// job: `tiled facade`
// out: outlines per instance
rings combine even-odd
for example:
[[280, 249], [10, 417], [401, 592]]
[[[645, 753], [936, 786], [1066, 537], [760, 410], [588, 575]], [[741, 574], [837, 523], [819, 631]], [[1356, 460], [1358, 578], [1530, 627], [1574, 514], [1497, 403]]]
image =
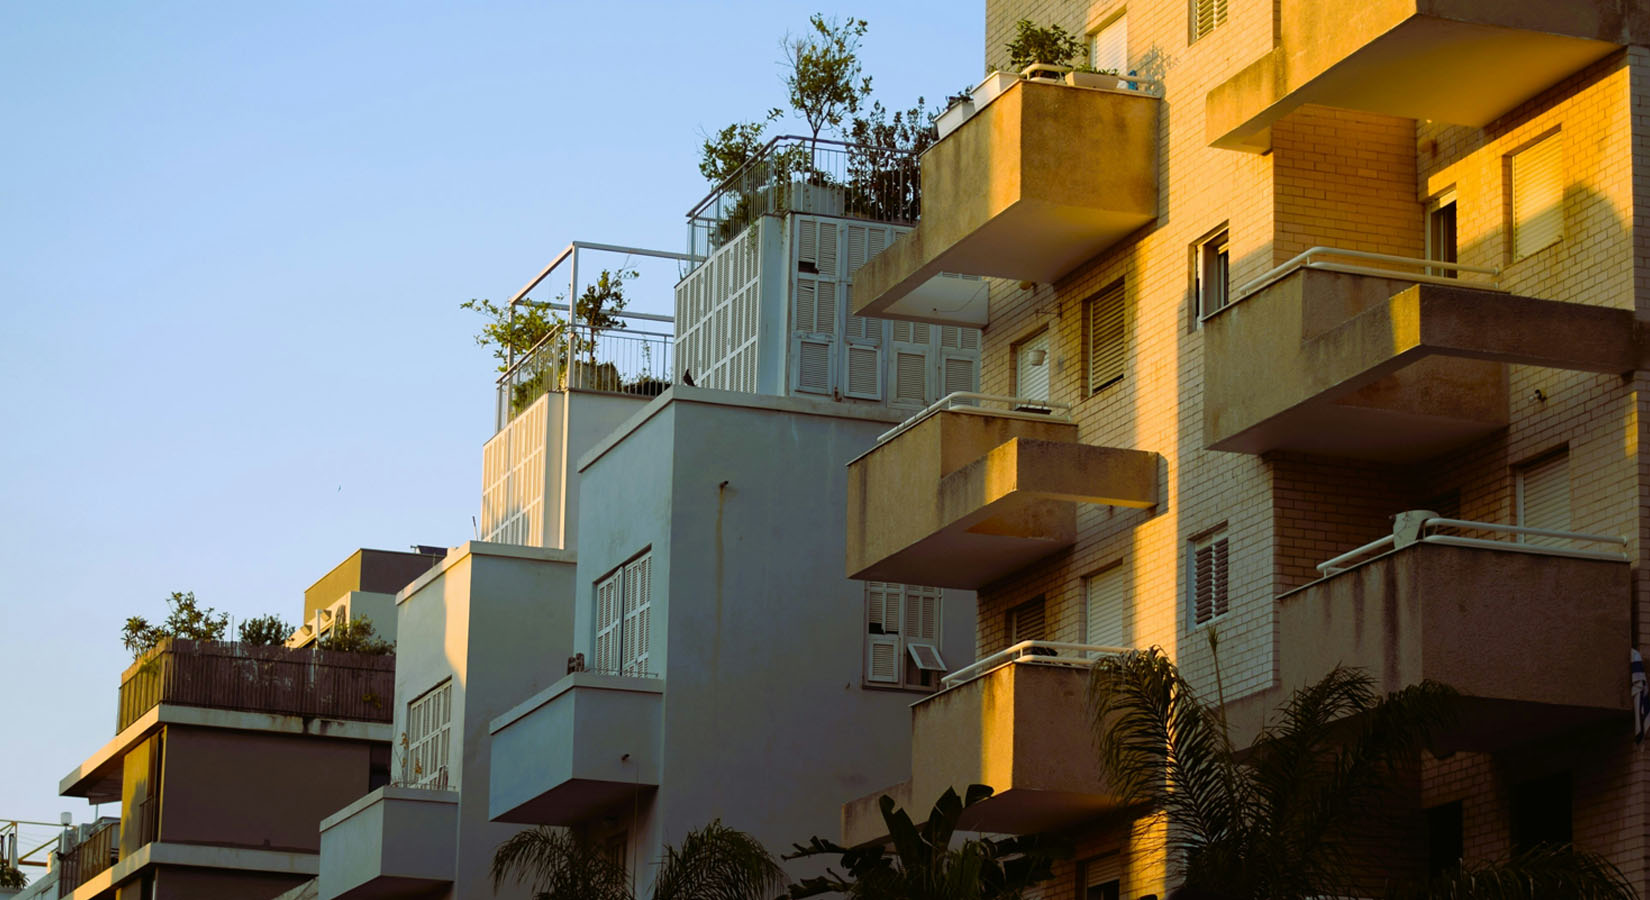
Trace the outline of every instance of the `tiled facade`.
[[[1392, 514], [1415, 508], [1480, 522], [1515, 523], [1517, 467], [1560, 450], [1568, 452], [1571, 531], [1631, 536], [1625, 553], [1633, 565], [1634, 647], [1647, 623], [1641, 610], [1650, 588], [1637, 563], [1650, 529], [1650, 460], [1639, 447], [1647, 378], [1507, 365], [1508, 427], [1423, 460], [1395, 462], [1346, 459], [1282, 450], [1253, 455], [1204, 449], [1204, 333], [1197, 316], [1194, 247], [1223, 229], [1230, 235], [1230, 284], [1240, 286], [1316, 245], [1425, 259], [1429, 210], [1436, 199], [1453, 192], [1460, 264], [1498, 268], [1500, 286], [1514, 295], [1650, 313], [1650, 239], [1637, 218], [1650, 194], [1650, 95], [1645, 47], [1629, 45], [1569, 76], [1483, 127], [1466, 127], [1347, 109], [1306, 105], [1274, 122], [1267, 154], [1213, 148], [1205, 127], [1205, 95], [1277, 45], [1279, 5], [1267, 0], [1230, 0], [1228, 21], [1200, 40], [1189, 42], [1186, 0], [1089, 3], [1082, 0], [986, 0], [984, 64], [1006, 68], [1005, 45], [1020, 18], [1088, 35], [1127, 8], [1130, 68], [1162, 83], [1157, 220], [1049, 285], [994, 279], [981, 368], [984, 393], [1015, 396], [1014, 345], [1048, 332], [1051, 400], [1070, 404], [1082, 443], [1153, 451], [1162, 457], [1161, 502], [1149, 511], [1080, 503], [1076, 543], [979, 590], [978, 635], [982, 656], [1009, 646], [1009, 610], [1041, 596], [1050, 640], [1085, 641], [1084, 579], [1121, 563], [1131, 590], [1123, 629], [1131, 646], [1162, 645], [1197, 683], [1211, 683], [1210, 628], [1217, 630], [1223, 690], [1231, 700], [1277, 688], [1275, 599], [1320, 577], [1315, 565], [1392, 532]], [[1423, 808], [1461, 800], [1466, 858], [1499, 858], [1509, 853], [1509, 796], [1515, 785], [1548, 772], [1572, 772], [1574, 841], [1579, 847], [1606, 854], [1642, 893], [1650, 893], [1650, 769], [1623, 719], [1490, 753], [1463, 752], [1424, 764], [1419, 788]], [[1519, 259], [1512, 244], [1510, 156], [1554, 133], [1562, 140], [1563, 239]], [[1079, 861], [1116, 851], [1124, 857], [1123, 898], [1162, 894], [1170, 885], [1161, 852], [1150, 849], [1162, 822], [1094, 822], [1073, 833], [1080, 851], [1037, 896], [1081, 897]], [[1120, 281], [1125, 286], [1128, 357], [1125, 378], [1089, 395], [1085, 375], [1084, 301]], [[1186, 577], [1189, 541], [1223, 526], [1230, 541], [1230, 611], [1201, 627], [1189, 623]]]

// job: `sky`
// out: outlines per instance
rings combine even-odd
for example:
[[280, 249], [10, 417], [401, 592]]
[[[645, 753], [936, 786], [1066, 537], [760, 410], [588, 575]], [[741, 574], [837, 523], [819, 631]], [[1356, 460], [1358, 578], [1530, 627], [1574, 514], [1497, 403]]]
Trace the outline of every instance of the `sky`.
[[[183, 590], [238, 620], [272, 612], [297, 621], [304, 589], [359, 547], [453, 546], [470, 538], [479, 503], [481, 445], [492, 434], [494, 361], [471, 339], [481, 320], [457, 305], [473, 296], [506, 300], [574, 239], [680, 251], [685, 245], [684, 213], [709, 190], [696, 168], [700, 134], [783, 104], [779, 41], [816, 11], [869, 18], [862, 58], [878, 98], [894, 109], [952, 94], [982, 72], [983, 12], [976, 6], [925, 0], [866, 10], [787, 2], [290, 2], [275, 4], [109, 0], [97, 3], [0, 3], [0, 573], [0, 710], [0, 819], [89, 821], [85, 801], [56, 796], [59, 779], [113, 738], [119, 673], [131, 662], [118, 637], [128, 615], [164, 618], [166, 595]], [[673, 272], [653, 266], [634, 287], [631, 309], [670, 314]]]

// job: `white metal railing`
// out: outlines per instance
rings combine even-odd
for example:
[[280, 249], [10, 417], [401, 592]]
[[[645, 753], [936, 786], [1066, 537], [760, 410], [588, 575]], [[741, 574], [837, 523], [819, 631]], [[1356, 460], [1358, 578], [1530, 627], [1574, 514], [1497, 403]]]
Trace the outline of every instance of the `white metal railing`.
[[[887, 442], [937, 412], [961, 408], [985, 411], [997, 416], [1043, 421], [1070, 422], [1070, 404], [1037, 399], [970, 392], [953, 392], [948, 394], [878, 437], [877, 445]], [[999, 406], [1003, 409], [984, 409], [985, 404]]]
[[1162, 84], [1158, 80], [1141, 77], [1132, 73], [1123, 73], [1119, 71], [1091, 71], [1081, 70], [1076, 67], [1043, 63], [1033, 63], [1021, 71], [1020, 78], [1028, 80], [1057, 80], [1065, 82], [1064, 76], [1071, 73], [1082, 75], [1095, 75], [1104, 78], [1117, 78], [1117, 85], [1113, 88], [1100, 87], [1096, 89], [1134, 92], [1161, 93]]
[[1008, 665], [1020, 663], [1078, 668], [1089, 668], [1100, 656], [1130, 653], [1133, 649], [1076, 643], [1028, 640], [1017, 643], [1006, 649], [990, 655], [941, 679], [942, 690], [961, 685]]
[[[596, 390], [656, 397], [670, 386], [674, 369], [674, 335], [668, 332], [627, 328], [594, 328], [580, 323], [562, 323], [516, 360], [498, 380], [495, 427], [500, 430], [543, 393], [571, 389]], [[671, 317], [642, 313], [619, 312], [611, 315], [625, 319], [671, 323]], [[562, 312], [564, 304], [545, 304], [549, 308]]]
[[[1585, 544], [1605, 544], [1624, 547], [1628, 544], [1626, 537], [1571, 532], [1430, 516], [1422, 521], [1414, 537], [1401, 543], [1398, 533], [1387, 535], [1317, 565], [1320, 576], [1327, 577], [1341, 573], [1371, 560], [1374, 556], [1417, 542], [1422, 542], [1454, 546], [1484, 548], [1572, 558], [1612, 561], [1626, 561], [1626, 552], [1583, 549], [1574, 547], [1527, 543], [1524, 538], [1549, 538]], [[1504, 534], [1520, 540], [1499, 540], [1433, 532], [1437, 527]]]
[[[1473, 288], [1500, 290], [1500, 269], [1366, 251], [1349, 250], [1325, 246], [1315, 246], [1301, 253], [1263, 275], [1240, 286], [1224, 305], [1201, 316], [1202, 321], [1216, 316], [1298, 269], [1307, 268], [1323, 271], [1394, 278], [1421, 283], [1460, 286], [1466, 283], [1443, 272], [1492, 276], [1490, 284], [1472, 283]], [[1373, 265], [1324, 261], [1325, 257], [1352, 260]]]

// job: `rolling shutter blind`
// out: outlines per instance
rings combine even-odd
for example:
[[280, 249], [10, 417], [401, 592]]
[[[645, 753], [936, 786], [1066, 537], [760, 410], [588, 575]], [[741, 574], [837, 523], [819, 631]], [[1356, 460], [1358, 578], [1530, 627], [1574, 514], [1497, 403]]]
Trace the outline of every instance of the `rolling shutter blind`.
[[644, 674], [648, 672], [650, 640], [651, 597], [651, 556], [645, 556], [626, 566], [624, 572], [624, 610], [623, 633], [624, 657], [621, 663], [621, 671], [626, 674]]
[[1045, 402], [1049, 400], [1049, 373], [1052, 366], [1049, 357], [1049, 336], [1047, 330], [1021, 343], [1015, 350], [1016, 373], [1015, 395], [1021, 398]]
[[1091, 64], [1093, 68], [1101, 70], [1114, 70], [1120, 74], [1127, 74], [1127, 17], [1126, 12], [1094, 35], [1091, 46]]
[[1511, 168], [1514, 232], [1514, 260], [1521, 259], [1563, 238], [1563, 179], [1561, 134], [1555, 134], [1511, 157]]
[[1126, 594], [1122, 566], [1116, 566], [1108, 570], [1088, 578], [1086, 586], [1087, 624], [1087, 643], [1107, 647], [1122, 647], [1125, 642], [1124, 618]]
[[[1571, 502], [1567, 452], [1547, 458], [1519, 471], [1517, 480], [1518, 500], [1518, 525], [1525, 527], [1564, 531], [1571, 530]], [[1552, 546], [1566, 545], [1565, 539], [1533, 536], [1520, 536], [1524, 543]]]
[[1046, 640], [1045, 604], [1043, 598], [1039, 598], [1016, 607], [1009, 612], [1009, 641], [1010, 645], [1029, 640], [1036, 641]]
[[620, 589], [622, 581], [622, 570], [596, 584], [596, 638], [593, 668], [599, 671], [609, 673], [618, 672], [620, 665], [620, 652], [618, 644], [621, 627]]
[[1194, 620], [1196, 624], [1202, 624], [1227, 612], [1229, 607], [1228, 588], [1228, 541], [1223, 529], [1194, 543], [1192, 565], [1193, 570], [1192, 577]]
[[1193, 9], [1192, 14], [1193, 21], [1192, 40], [1197, 40], [1207, 35], [1226, 22], [1228, 10], [1227, 0], [1191, 0]]
[[1123, 377], [1126, 361], [1125, 308], [1123, 284], [1119, 283], [1088, 301], [1087, 329], [1088, 373], [1088, 392], [1092, 394]]

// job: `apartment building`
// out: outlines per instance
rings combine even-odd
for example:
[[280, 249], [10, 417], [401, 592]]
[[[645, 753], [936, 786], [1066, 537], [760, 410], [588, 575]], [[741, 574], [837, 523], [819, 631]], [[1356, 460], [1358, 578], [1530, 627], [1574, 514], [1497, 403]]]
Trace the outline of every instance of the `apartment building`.
[[[849, 306], [854, 315], [983, 329], [982, 390], [1019, 399], [991, 408], [928, 410], [849, 466], [848, 575], [977, 590], [979, 660], [913, 708], [911, 777], [845, 805], [844, 838], [854, 844], [881, 837], [874, 799], [886, 791], [923, 810], [944, 787], [984, 781], [998, 790], [969, 824], [988, 831], [1062, 830], [1080, 849], [1040, 897], [1158, 897], [1174, 885], [1159, 846], [1163, 822], [1122, 807], [1094, 758], [1082, 699], [1085, 661], [1110, 648], [1161, 645], [1202, 688], [1215, 687], [1209, 634], [1218, 633], [1221, 685], [1233, 711], [1265, 709], [1338, 663], [1364, 666], [1387, 691], [1433, 677], [1461, 691], [1461, 719], [1421, 764], [1412, 835], [1383, 866], [1400, 873], [1459, 858], [1496, 859], [1540, 840], [1568, 841], [1611, 858], [1642, 893], [1650, 892], [1649, 765], [1634, 744], [1629, 715], [1629, 651], [1640, 643], [1647, 458], [1640, 443], [1647, 388], [1636, 324], [1650, 306], [1639, 214], [1650, 175], [1643, 152], [1650, 17], [1634, 3], [1359, 3], [1310, 0], [986, 0], [985, 65], [1007, 68], [1005, 48], [1020, 18], [1086, 35], [1093, 67], [1122, 74], [993, 75], [947, 115], [942, 139], [922, 158], [922, 220], [858, 271]], [[986, 294], [960, 306], [944, 295], [954, 274], [986, 277]]]
[[[117, 736], [62, 779], [60, 794], [118, 806], [119, 814], [67, 833], [52, 863], [58, 881], [53, 896], [78, 900], [131, 900], [228, 897], [272, 898], [314, 877], [318, 868], [319, 818], [388, 781], [395, 656], [168, 639], [128, 667], [119, 686]], [[429, 555], [361, 550], [322, 581], [345, 598], [369, 588], [379, 591], [432, 565]]]

